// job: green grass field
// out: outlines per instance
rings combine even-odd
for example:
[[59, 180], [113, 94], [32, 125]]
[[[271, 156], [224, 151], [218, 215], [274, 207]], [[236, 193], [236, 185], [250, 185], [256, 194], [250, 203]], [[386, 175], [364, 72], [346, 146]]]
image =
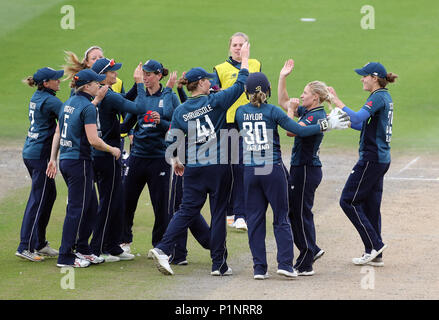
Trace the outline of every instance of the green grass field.
[[[190, 0], [184, 1], [99, 1], [16, 0], [2, 3], [0, 15], [0, 60], [1, 67], [0, 88], [0, 146], [21, 147], [27, 128], [27, 104], [34, 90], [20, 83], [22, 79], [44, 66], [60, 68], [64, 61], [63, 50], [71, 50], [82, 58], [83, 52], [92, 45], [101, 45], [106, 56], [124, 64], [118, 75], [128, 88], [131, 84], [133, 71], [138, 62], [153, 59], [159, 60], [168, 69], [181, 72], [198, 65], [208, 70], [226, 58], [229, 37], [236, 31], [243, 31], [251, 37], [251, 56], [261, 61], [263, 71], [271, 81], [273, 92], [270, 102], [277, 103], [277, 84], [278, 74], [286, 59], [294, 58], [296, 67], [286, 82], [290, 96], [300, 96], [305, 84], [313, 80], [321, 80], [334, 87], [343, 101], [354, 110], [358, 110], [368, 96], [362, 89], [360, 77], [352, 71], [370, 61], [381, 61], [389, 71], [399, 75], [397, 82], [389, 86], [395, 105], [392, 148], [400, 152], [422, 152], [439, 150], [437, 121], [439, 113], [433, 94], [437, 89], [436, 74], [439, 70], [439, 27], [437, 20], [439, 5], [435, 0], [405, 1], [351, 1], [347, 0], [309, 1], [231, 1], [211, 2]], [[59, 284], [62, 276], [54, 262], [30, 263], [20, 260], [13, 255], [18, 244], [20, 225], [29, 189], [25, 188], [11, 193], [0, 202], [0, 299], [154, 299], [158, 293], [175, 285], [176, 281], [159, 275], [145, 256], [150, 244], [152, 221], [151, 207], [146, 205], [149, 200], [145, 191], [135, 220], [138, 251], [142, 255], [134, 261], [79, 270], [76, 274], [76, 290], [61, 290]], [[57, 178], [58, 195], [48, 233], [55, 247], [59, 245], [65, 209], [66, 188], [62, 179]], [[358, 132], [348, 130], [341, 132], [331, 132], [326, 135], [322, 148], [358, 148]], [[191, 273], [201, 265], [209, 266], [209, 255], [190, 238], [191, 263], [183, 272]], [[60, 27], [61, 7], [68, 4], [75, 8], [75, 30], [65, 30]], [[359, 11], [365, 3], [375, 8], [375, 30], [363, 30], [360, 25], [363, 14]], [[241, 244], [247, 241], [247, 237], [230, 232], [229, 249], [231, 255], [247, 248]], [[58, 97], [64, 101], [69, 94], [68, 82], [63, 82]], [[281, 134], [285, 148], [290, 148], [292, 141]], [[300, 22], [302, 17], [315, 18], [316, 22]], [[203, 211], [208, 217], [208, 206]]]

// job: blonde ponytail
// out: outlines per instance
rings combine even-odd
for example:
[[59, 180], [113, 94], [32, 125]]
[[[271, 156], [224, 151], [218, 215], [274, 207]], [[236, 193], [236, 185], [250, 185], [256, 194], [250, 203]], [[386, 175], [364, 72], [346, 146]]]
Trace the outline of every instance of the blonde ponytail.
[[85, 58], [81, 63], [79, 60], [77, 56], [73, 52], [69, 51], [65, 51], [66, 56], [65, 57], [66, 64], [64, 65], [63, 66], [65, 76], [66, 74], [66, 79], [64, 80], [71, 79], [72, 79], [75, 74], [84, 69], [87, 69], [87, 66], [85, 62]]
[[253, 94], [249, 94], [249, 100], [251, 104], [259, 108], [262, 103], [266, 103], [267, 97], [267, 96], [264, 92], [258, 91]]

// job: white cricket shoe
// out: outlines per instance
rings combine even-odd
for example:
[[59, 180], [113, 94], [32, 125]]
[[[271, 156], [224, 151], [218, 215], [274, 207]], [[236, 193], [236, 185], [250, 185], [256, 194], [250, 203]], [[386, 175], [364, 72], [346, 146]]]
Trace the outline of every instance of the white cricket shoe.
[[235, 221], [234, 226], [235, 228], [239, 230], [246, 231], [248, 230], [247, 225], [244, 219], [243, 218], [239, 218]]
[[121, 245], [120, 243], [120, 247], [125, 251], [123, 252], [130, 253], [131, 253], [131, 244], [133, 243], [122, 243]]
[[277, 274], [282, 275], [288, 278], [296, 278], [298, 275], [296, 270], [294, 268], [292, 272], [282, 269], [278, 269], [277, 272]]
[[39, 250], [37, 250], [37, 252], [39, 255], [43, 255], [51, 257], [55, 257], [58, 256], [59, 253], [58, 250], [54, 249], [50, 247], [49, 243], [47, 243], [46, 246]]
[[169, 264], [169, 257], [161, 250], [157, 248], [154, 248], [149, 251], [152, 255], [157, 267], [160, 272], [166, 275], [173, 275], [174, 273]]
[[99, 257], [103, 258], [105, 261], [106, 262], [117, 262], [121, 260], [118, 256], [116, 256], [109, 254], [101, 254]]
[[311, 271], [300, 271], [298, 272], [298, 276], [312, 276], [316, 273], [315, 272], [314, 270], [309, 270]]
[[364, 253], [362, 257], [358, 258], [353, 258], [352, 261], [355, 265], [364, 265], [372, 261], [373, 260], [381, 253], [386, 249], [387, 245], [383, 245], [383, 246], [380, 250], [376, 251], [375, 249], [372, 249], [371, 253]]
[[74, 263], [73, 265], [61, 264], [57, 264], [57, 267], [66, 267], [83, 268], [88, 267], [91, 263], [87, 260], [79, 258], [75, 258]]
[[376, 267], [382, 267], [384, 266], [384, 262], [382, 258], [379, 258], [377, 257], [371, 261], [366, 264], [369, 265]]
[[212, 271], [211, 274], [213, 276], [228, 276], [233, 274], [233, 272], [231, 268], [229, 267], [228, 266], [228, 270], [222, 274], [221, 274], [219, 270]]
[[325, 252], [322, 248], [313, 258], [313, 260], [314, 262], [323, 256]]
[[28, 250], [24, 250], [21, 252], [16, 251], [15, 255], [18, 257], [29, 260], [35, 262], [39, 262], [44, 260], [44, 257], [41, 256], [35, 253]]
[[116, 256], [117, 257], [121, 260], [119, 261], [126, 261], [133, 260], [135, 257], [136, 256], [130, 253], [124, 252]]
[[269, 278], [269, 276], [268, 272], [264, 274], [258, 274], [254, 275], [254, 279], [257, 280], [264, 280], [268, 278]]
[[92, 264], [99, 264], [105, 262], [105, 260], [104, 258], [99, 256], [99, 257], [93, 254], [89, 255], [84, 255], [80, 253], [76, 253], [76, 256], [81, 259], [89, 261]]

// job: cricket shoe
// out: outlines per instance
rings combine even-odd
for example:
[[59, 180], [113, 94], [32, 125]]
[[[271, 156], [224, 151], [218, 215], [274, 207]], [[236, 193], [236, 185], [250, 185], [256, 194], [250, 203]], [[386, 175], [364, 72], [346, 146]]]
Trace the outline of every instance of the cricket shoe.
[[221, 270], [216, 270], [211, 272], [210, 274], [213, 276], [226, 276], [233, 275], [233, 272], [231, 268], [229, 266], [227, 270], [228, 271], [225, 271], [222, 275], [220, 271]]
[[269, 276], [268, 272], [264, 274], [255, 274], [254, 277], [255, 280], [264, 280], [268, 278], [269, 278]]
[[364, 265], [372, 261], [373, 260], [381, 253], [386, 249], [387, 245], [383, 245], [383, 247], [377, 251], [374, 249], [372, 249], [371, 253], [364, 253], [362, 257], [358, 258], [353, 258], [352, 261], [355, 265]]
[[384, 266], [384, 262], [382, 258], [376, 257], [376, 258], [366, 264], [368, 265], [376, 267], [382, 267]]
[[246, 231], [248, 230], [247, 225], [244, 219], [243, 218], [239, 218], [235, 221], [234, 226], [235, 228], [239, 230]]
[[123, 252], [130, 253], [131, 253], [131, 244], [133, 243], [122, 243], [121, 245], [120, 243], [120, 247], [125, 251]]
[[72, 265], [64, 264], [57, 264], [57, 267], [63, 268], [64, 267], [84, 268], [85, 268], [91, 265], [91, 263], [87, 260], [79, 258], [75, 258], [74, 262]]
[[99, 257], [104, 259], [106, 263], [107, 262], [117, 262], [121, 260], [118, 256], [116, 256], [109, 254], [101, 254]]
[[93, 254], [89, 255], [84, 255], [80, 253], [76, 253], [76, 257], [80, 258], [81, 259], [89, 261], [92, 264], [99, 264], [105, 262], [105, 260], [104, 258], [99, 256], [99, 257]]
[[115, 257], [118, 257], [120, 261], [126, 261], [133, 260], [135, 257], [135, 255], [130, 253], [124, 252], [120, 254]]
[[296, 270], [294, 268], [292, 272], [287, 270], [282, 269], [278, 269], [277, 272], [277, 274], [284, 276], [288, 278], [290, 278], [292, 279], [297, 277], [298, 275]]
[[29, 260], [35, 262], [43, 261], [44, 259], [44, 258], [36, 253], [32, 252], [28, 250], [24, 250], [21, 252], [16, 251], [15, 255], [18, 257]]
[[298, 271], [298, 276], [313, 276], [315, 273], [315, 271], [311, 269], [312, 270], [304, 271], [306, 270], [302, 271]]
[[58, 256], [59, 253], [58, 250], [51, 248], [48, 242], [47, 242], [45, 246], [39, 250], [37, 250], [37, 253], [40, 255], [52, 257], [54, 257]]
[[314, 262], [319, 259], [324, 255], [325, 252], [322, 248], [313, 258], [313, 262]]
[[157, 248], [154, 248], [149, 251], [153, 257], [154, 260], [156, 264], [156, 266], [160, 272], [166, 275], [173, 275], [174, 273], [169, 264], [169, 258], [162, 250]]

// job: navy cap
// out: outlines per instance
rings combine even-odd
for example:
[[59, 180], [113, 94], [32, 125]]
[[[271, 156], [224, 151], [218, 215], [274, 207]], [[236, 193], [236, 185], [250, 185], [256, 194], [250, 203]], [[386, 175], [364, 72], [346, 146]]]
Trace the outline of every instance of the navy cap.
[[247, 79], [245, 87], [246, 87], [246, 91], [251, 94], [258, 92], [263, 92], [265, 93], [270, 92], [270, 84], [267, 78], [264, 73], [260, 72], [256, 72], [254, 73], [250, 73]]
[[84, 85], [94, 81], [98, 82], [102, 82], [106, 77], [106, 75], [100, 75], [91, 69], [86, 69], [79, 71], [73, 78], [75, 81], [75, 85], [76, 87], [80, 87]]
[[102, 58], [97, 60], [96, 60], [92, 67], [92, 70], [99, 74], [102, 74], [108, 71], [114, 71], [118, 70], [122, 67], [122, 63], [116, 63], [113, 58], [111, 60], [107, 58]]
[[186, 74], [185, 77], [188, 81], [189, 82], [194, 82], [199, 80], [205, 78], [211, 79], [215, 77], [215, 74], [206, 72], [203, 68], [199, 67], [198, 67], [190, 69]]
[[159, 62], [155, 60], [150, 60], [146, 61], [142, 68], [144, 71], [149, 72], [158, 72], [163, 73], [163, 65]]
[[364, 66], [360, 69], [355, 69], [356, 73], [362, 76], [372, 75], [377, 76], [381, 78], [386, 78], [387, 74], [387, 72], [385, 68], [381, 63], [377, 62], [369, 62]]
[[33, 78], [36, 83], [41, 83], [45, 81], [54, 80], [56, 80], [60, 78], [64, 75], [64, 70], [55, 70], [49, 67], [39, 69], [34, 73]]

